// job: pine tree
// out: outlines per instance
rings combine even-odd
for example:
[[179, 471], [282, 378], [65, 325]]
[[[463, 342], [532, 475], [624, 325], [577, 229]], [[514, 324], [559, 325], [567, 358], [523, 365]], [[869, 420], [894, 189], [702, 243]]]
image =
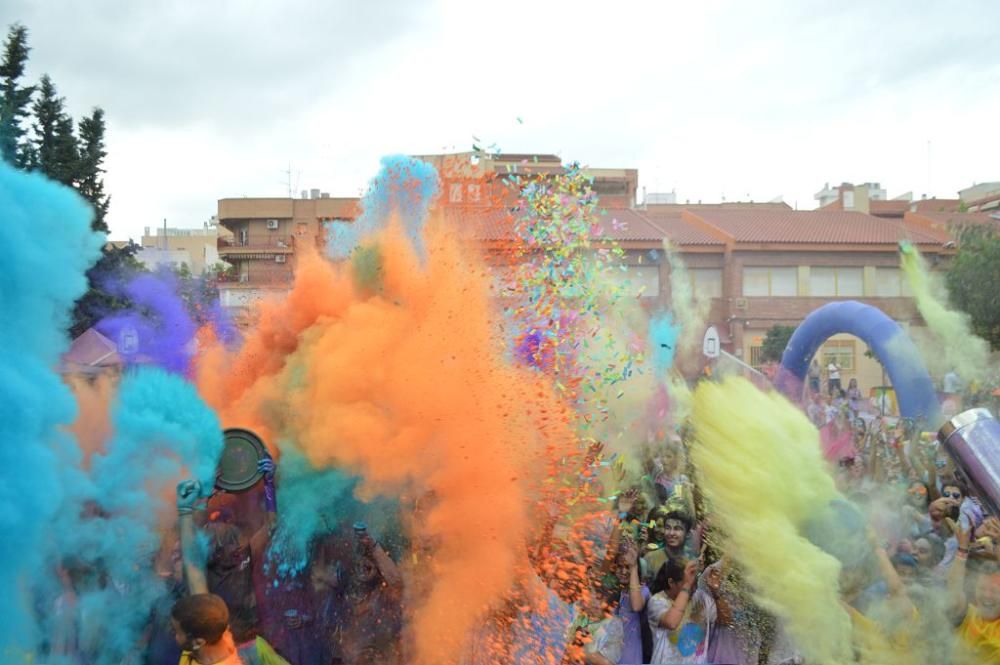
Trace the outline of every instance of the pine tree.
[[59, 119], [56, 125], [55, 138], [55, 148], [54, 152], [55, 158], [54, 170], [49, 174], [53, 179], [69, 186], [74, 186], [77, 182], [80, 157], [78, 142], [74, 130], [74, 121], [69, 115], [64, 113]]
[[34, 86], [20, 86], [19, 82], [24, 73], [29, 51], [27, 43], [28, 32], [26, 28], [18, 23], [9, 27], [7, 38], [4, 44], [2, 61], [0, 61], [0, 158], [19, 168], [25, 168], [29, 162], [31, 146], [26, 137], [26, 131], [22, 124], [23, 119], [27, 116], [30, 102], [35, 89]]
[[52, 179], [73, 186], [78, 165], [79, 153], [72, 119], [65, 111], [65, 100], [57, 95], [56, 89], [48, 75], [43, 75], [38, 89], [39, 95], [32, 107], [35, 119], [34, 130], [34, 161], [29, 167], [39, 170]]
[[76, 177], [80, 194], [93, 205], [95, 214], [92, 224], [93, 230], [107, 233], [109, 230], [105, 219], [109, 208], [110, 196], [105, 194], [103, 180], [104, 169], [103, 162], [106, 155], [104, 140], [105, 127], [104, 114], [102, 108], [95, 108], [90, 116], [83, 118], [79, 124], [79, 132], [80, 152]]

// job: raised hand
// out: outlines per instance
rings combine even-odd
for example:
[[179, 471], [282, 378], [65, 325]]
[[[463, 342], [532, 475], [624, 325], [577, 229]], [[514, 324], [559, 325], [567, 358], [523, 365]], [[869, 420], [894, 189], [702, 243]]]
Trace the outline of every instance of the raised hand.
[[196, 480], [184, 480], [177, 485], [176, 500], [177, 510], [179, 515], [188, 515], [195, 511], [198, 504], [202, 498], [202, 487], [200, 482]]
[[276, 472], [276, 464], [271, 456], [266, 456], [259, 460], [257, 467], [258, 471], [264, 475], [265, 480], [273, 480]]
[[683, 589], [692, 590], [697, 580], [698, 579], [700, 560], [691, 560], [685, 566], [683, 583], [685, 588]]

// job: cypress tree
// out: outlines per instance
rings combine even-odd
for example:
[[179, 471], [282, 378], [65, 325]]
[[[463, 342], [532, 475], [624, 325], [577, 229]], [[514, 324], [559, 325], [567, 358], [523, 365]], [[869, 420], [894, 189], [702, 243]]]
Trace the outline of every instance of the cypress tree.
[[25, 168], [30, 160], [31, 146], [27, 139], [23, 120], [27, 116], [32, 96], [35, 90], [34, 86], [21, 86], [20, 81], [24, 74], [29, 51], [27, 43], [28, 32], [26, 28], [18, 23], [9, 28], [3, 47], [3, 56], [0, 62], [0, 158], [18, 168]]
[[110, 196], [105, 194], [103, 179], [104, 170], [103, 163], [106, 153], [104, 140], [105, 128], [104, 113], [101, 108], [95, 108], [90, 116], [83, 118], [79, 124], [79, 160], [76, 178], [79, 191], [94, 207], [95, 215], [92, 225], [93, 230], [107, 233], [109, 229], [105, 220], [109, 206]]

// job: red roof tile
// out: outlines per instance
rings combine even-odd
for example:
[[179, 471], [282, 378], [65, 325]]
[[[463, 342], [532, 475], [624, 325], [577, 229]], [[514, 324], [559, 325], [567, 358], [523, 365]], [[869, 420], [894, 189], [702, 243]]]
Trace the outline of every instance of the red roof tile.
[[[618, 241], [639, 241], [662, 242], [665, 232], [633, 209], [624, 208], [606, 209], [598, 217], [597, 222], [601, 230], [594, 238], [612, 239]], [[444, 210], [445, 218], [469, 228], [476, 239], [488, 241], [512, 240], [515, 214], [505, 209], [452, 209]]]
[[655, 224], [635, 210], [626, 208], [608, 209], [599, 216], [599, 223], [602, 228], [603, 237], [621, 241], [646, 241], [661, 242], [665, 236], [664, 230]]
[[912, 202], [911, 208], [918, 212], [957, 212], [961, 204], [961, 199], [935, 199], [923, 199]]
[[[882, 217], [902, 217], [909, 208], [912, 202], [905, 200], [869, 200], [869, 207], [870, 214]], [[843, 202], [841, 199], [837, 199], [821, 207], [817, 210], [830, 212], [844, 210]]]
[[939, 244], [935, 237], [895, 221], [851, 211], [830, 211], [826, 210], [804, 211], [759, 210], [697, 210], [690, 213], [709, 225], [732, 237], [736, 243], [764, 243], [785, 244], [794, 243], [817, 244], [895, 244], [902, 240], [909, 240], [918, 244]]
[[661, 211], [648, 209], [642, 212], [648, 219], [663, 231], [663, 237], [667, 237], [676, 245], [682, 246], [689, 245], [714, 245], [721, 246], [725, 244], [723, 240], [708, 233], [694, 225], [682, 219], [682, 210]]
[[933, 212], [908, 212], [904, 218], [904, 224], [909, 228], [933, 237], [940, 243], [944, 243], [954, 239], [954, 228], [968, 225], [979, 226], [985, 225], [992, 226], [1000, 232], [1000, 221], [985, 213]]
[[872, 215], [881, 216], [902, 217], [909, 209], [910, 205], [910, 201], [904, 200], [873, 200], [869, 202], [869, 210]]
[[734, 210], [757, 209], [792, 210], [786, 202], [780, 201], [759, 202], [751, 201], [728, 201], [717, 203], [699, 203], [647, 204], [644, 208], [644, 213], [656, 213], [679, 212], [685, 210]]

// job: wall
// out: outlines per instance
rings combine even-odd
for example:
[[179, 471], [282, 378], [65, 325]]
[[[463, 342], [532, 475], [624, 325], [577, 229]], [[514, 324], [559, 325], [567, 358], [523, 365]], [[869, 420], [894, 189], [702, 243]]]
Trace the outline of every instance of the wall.
[[200, 233], [188, 235], [143, 235], [141, 244], [144, 250], [167, 250], [185, 253], [188, 257], [183, 259], [193, 274], [201, 274], [220, 260], [217, 249], [218, 235], [214, 229], [205, 229], [205, 233]]

